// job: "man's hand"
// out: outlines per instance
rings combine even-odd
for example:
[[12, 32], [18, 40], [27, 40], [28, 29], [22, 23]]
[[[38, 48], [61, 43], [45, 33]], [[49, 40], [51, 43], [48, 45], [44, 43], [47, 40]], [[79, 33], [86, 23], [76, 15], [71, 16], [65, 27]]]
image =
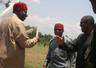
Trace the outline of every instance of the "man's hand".
[[64, 37], [65, 36], [61, 37], [57, 35], [56, 35], [55, 39], [56, 39], [57, 44], [61, 46], [62, 45], [64, 44]]
[[42, 65], [42, 68], [46, 68], [46, 65]]
[[39, 40], [39, 37], [32, 37], [34, 38], [30, 40], [34, 43], [32, 44], [36, 44]]

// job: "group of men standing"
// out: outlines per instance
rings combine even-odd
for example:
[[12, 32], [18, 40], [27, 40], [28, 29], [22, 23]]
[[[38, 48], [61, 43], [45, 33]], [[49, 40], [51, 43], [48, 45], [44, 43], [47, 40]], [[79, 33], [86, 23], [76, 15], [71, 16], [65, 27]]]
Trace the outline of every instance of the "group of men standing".
[[[56, 23], [54, 26], [54, 31], [55, 37], [51, 40], [49, 44], [49, 48], [48, 53], [45, 59], [43, 66], [43, 68], [69, 68], [67, 67], [74, 68], [95, 68], [96, 66], [96, 52], [95, 54], [96, 50], [96, 27], [94, 19], [91, 15], [88, 15], [84, 16], [81, 18], [80, 25], [82, 33], [75, 39], [72, 41], [71, 42], [67, 40], [66, 42], [66, 37], [63, 36], [64, 29], [64, 25], [60, 23]], [[94, 13], [96, 13], [96, 0], [90, 0], [90, 2], [91, 2]], [[70, 60], [74, 59], [73, 56], [75, 52], [77, 53], [76, 60], [76, 65], [75, 67], [73, 61]], [[73, 63], [73, 67], [72, 65]]]
[[74, 68], [75, 66], [71, 66], [73, 63], [74, 62], [70, 60], [74, 59], [73, 56], [76, 51], [77, 53], [76, 62], [76, 68], [95, 68], [95, 62], [91, 60], [93, 60], [92, 56], [93, 57], [92, 53], [91, 53], [93, 49], [92, 46], [93, 48], [93, 43], [94, 43], [96, 42], [93, 42], [94, 28], [94, 22], [95, 22], [93, 17], [89, 15], [88, 16], [84, 16], [81, 18], [80, 25], [82, 33], [74, 40], [73, 41], [69, 41], [66, 39], [67, 38], [63, 36], [64, 29], [64, 25], [60, 23], [56, 23], [54, 27], [54, 31], [55, 37], [50, 41], [49, 46], [48, 54], [47, 54], [44, 65], [43, 64], [43, 68], [68, 68], [70, 64], [70, 68]]
[[[54, 26], [54, 31], [55, 37], [50, 41], [49, 46], [48, 54], [47, 54], [43, 68], [68, 68], [69, 63], [69, 61], [71, 65], [72, 60], [72, 58], [75, 52], [77, 52], [76, 63], [76, 68], [95, 68], [96, 60], [96, 52], [95, 54], [96, 48], [96, 28], [94, 24], [95, 22], [93, 17], [89, 15], [88, 16], [84, 16], [81, 18], [80, 25], [82, 33], [74, 40], [70, 42], [71, 41], [66, 40], [66, 39], [63, 35], [64, 29], [64, 25], [60, 23], [56, 23]], [[25, 48], [29, 48], [34, 46], [38, 41], [39, 38], [38, 37], [34, 37], [31, 39], [27, 36], [23, 22], [27, 16], [27, 11], [28, 9], [26, 4], [22, 2], [17, 2], [13, 7], [13, 15], [6, 18], [1, 21], [0, 26], [0, 68], [24, 68], [25, 49]], [[90, 0], [91, 3], [94, 11], [95, 14], [96, 12], [96, 0]], [[69, 67], [73, 68], [71, 66]]]

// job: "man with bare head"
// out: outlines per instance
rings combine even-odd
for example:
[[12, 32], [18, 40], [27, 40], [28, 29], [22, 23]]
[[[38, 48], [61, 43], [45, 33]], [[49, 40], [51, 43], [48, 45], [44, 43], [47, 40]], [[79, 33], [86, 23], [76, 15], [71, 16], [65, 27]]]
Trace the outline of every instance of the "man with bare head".
[[[94, 68], [96, 67], [96, 22], [94, 25], [94, 32], [92, 41], [91, 45], [92, 43], [91, 52], [91, 57], [90, 58]], [[96, 14], [96, 0], [90, 0], [92, 7], [94, 13]]]

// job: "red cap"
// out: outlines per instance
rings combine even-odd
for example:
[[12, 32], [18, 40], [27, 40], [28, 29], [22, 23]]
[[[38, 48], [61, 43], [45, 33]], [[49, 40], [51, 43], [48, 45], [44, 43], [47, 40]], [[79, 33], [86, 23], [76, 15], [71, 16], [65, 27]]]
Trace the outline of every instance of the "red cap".
[[25, 3], [21, 2], [18, 2], [14, 4], [13, 9], [14, 11], [18, 11], [19, 12], [25, 10], [27, 10], [27, 5]]
[[59, 29], [64, 29], [64, 25], [60, 23], [56, 23], [54, 27], [56, 30], [56, 28]]

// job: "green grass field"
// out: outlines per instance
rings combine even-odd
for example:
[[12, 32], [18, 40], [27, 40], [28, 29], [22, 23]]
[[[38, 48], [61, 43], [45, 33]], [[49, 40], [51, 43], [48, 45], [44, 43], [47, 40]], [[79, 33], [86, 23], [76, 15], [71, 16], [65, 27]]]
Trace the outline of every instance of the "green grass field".
[[25, 54], [25, 68], [42, 68], [42, 66], [43, 62], [48, 50], [48, 46], [44, 47], [44, 46], [37, 45], [32, 48], [27, 48]]

